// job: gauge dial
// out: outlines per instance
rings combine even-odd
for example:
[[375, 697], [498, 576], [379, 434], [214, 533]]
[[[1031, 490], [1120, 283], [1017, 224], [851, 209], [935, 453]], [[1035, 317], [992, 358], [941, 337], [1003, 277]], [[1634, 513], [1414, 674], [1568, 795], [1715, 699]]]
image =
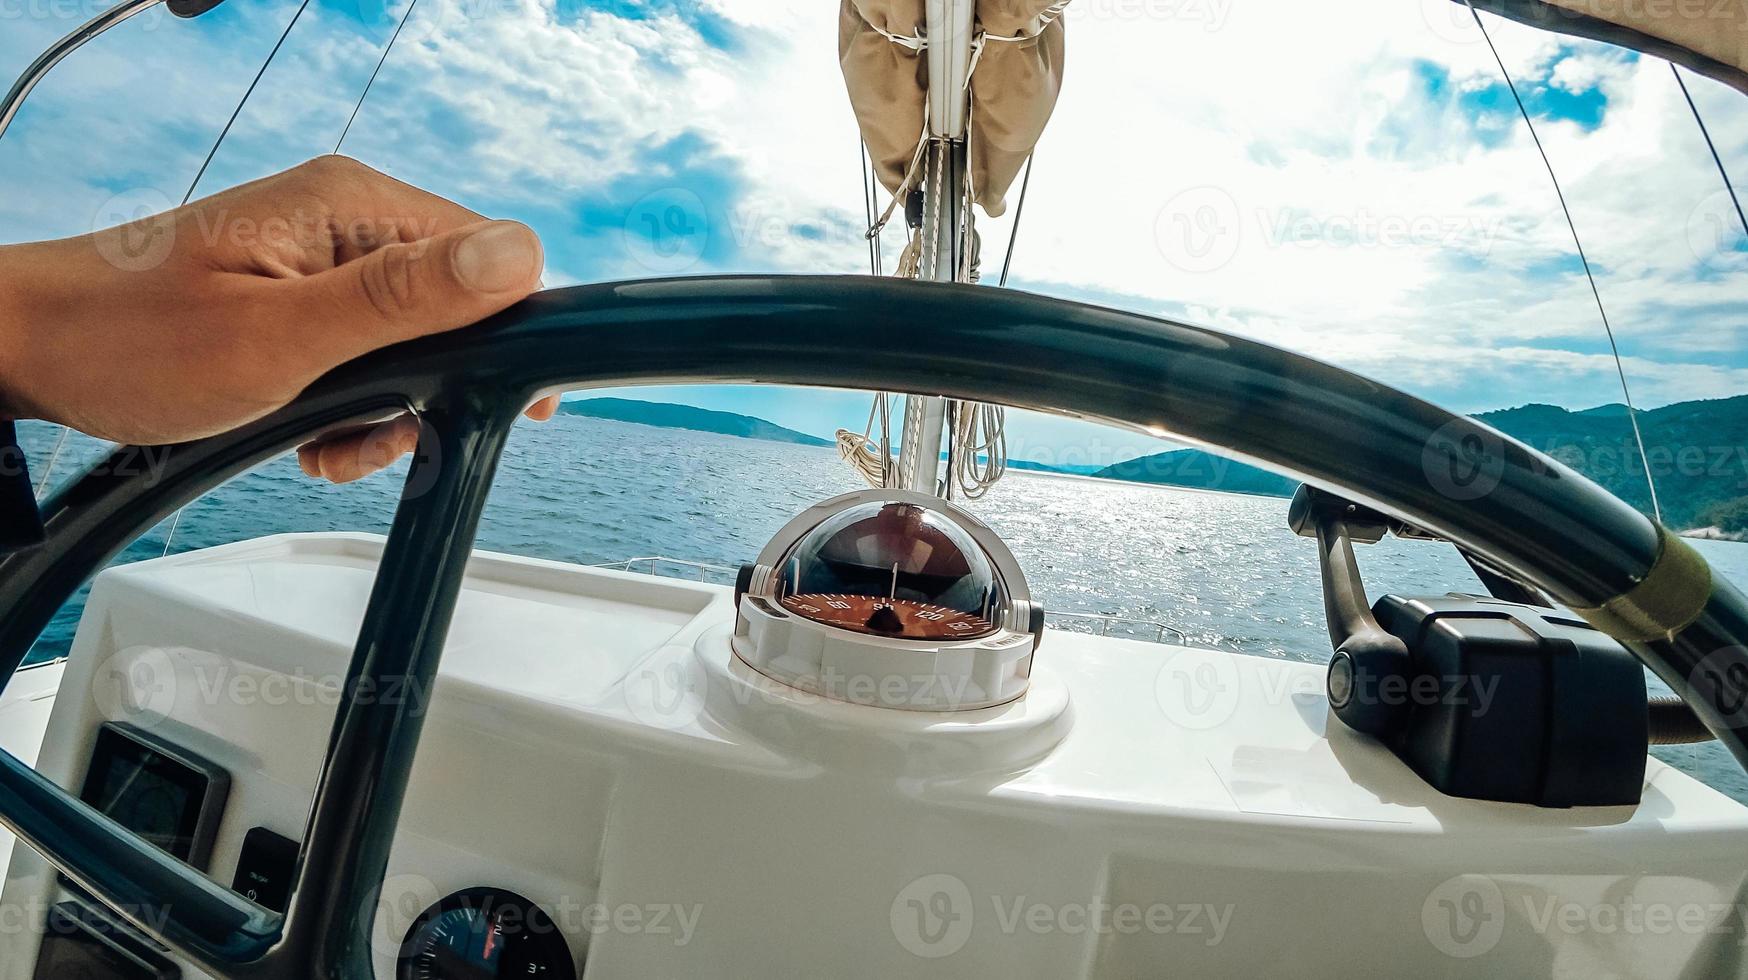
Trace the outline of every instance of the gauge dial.
[[826, 625], [873, 635], [922, 640], [978, 639], [995, 631], [994, 625], [984, 617], [938, 605], [899, 598], [842, 594], [809, 593], [784, 597], [780, 605], [803, 618]]
[[575, 968], [568, 946], [552, 921], [537, 905], [507, 891], [481, 888], [458, 893], [421, 914], [403, 943], [397, 970], [398, 980], [506, 980], [523, 977], [532, 980], [575, 980]]

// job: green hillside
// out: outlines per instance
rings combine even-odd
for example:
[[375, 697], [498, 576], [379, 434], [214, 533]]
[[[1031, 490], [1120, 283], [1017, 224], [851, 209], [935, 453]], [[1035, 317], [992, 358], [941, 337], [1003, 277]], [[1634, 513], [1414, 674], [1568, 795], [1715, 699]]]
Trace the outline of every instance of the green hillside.
[[603, 397], [563, 402], [560, 413], [663, 427], [715, 433], [732, 436], [812, 446], [830, 446], [832, 442], [753, 417], [676, 404]]
[[[1724, 518], [1719, 509], [1735, 503], [1737, 511], [1748, 511], [1748, 395], [1733, 398], [1684, 402], [1637, 414], [1666, 523], [1678, 529], [1715, 525]], [[1651, 512], [1649, 490], [1625, 406], [1612, 404], [1575, 413], [1554, 406], [1536, 404], [1481, 414], [1476, 417], [1576, 469], [1642, 511]]]
[[[1684, 402], [1638, 414], [1666, 523], [1677, 529], [1714, 526], [1733, 533], [1748, 533], [1748, 397]], [[1577, 412], [1550, 405], [1534, 404], [1480, 414], [1476, 418], [1576, 469], [1642, 511], [1651, 513], [1650, 495], [1625, 405], [1612, 404]], [[1297, 484], [1271, 473], [1198, 450], [1170, 451], [1121, 463], [1096, 473], [1100, 477], [1232, 492], [1289, 496]]]

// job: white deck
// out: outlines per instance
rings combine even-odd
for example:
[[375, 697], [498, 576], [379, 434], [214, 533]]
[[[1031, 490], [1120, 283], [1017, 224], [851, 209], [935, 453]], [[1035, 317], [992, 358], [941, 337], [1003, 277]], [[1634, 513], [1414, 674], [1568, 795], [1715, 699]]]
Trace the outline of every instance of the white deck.
[[[593, 978], [718, 977], [1554, 976], [1748, 976], [1741, 959], [1748, 810], [1653, 759], [1640, 806], [1557, 811], [1453, 799], [1434, 792], [1384, 748], [1327, 722], [1319, 666], [1053, 631], [1039, 652], [1033, 692], [1015, 704], [947, 717], [830, 703], [779, 688], [730, 655], [731, 595], [720, 587], [483, 554], [472, 565], [442, 665], [378, 924], [378, 977], [387, 978], [411, 916], [448, 893], [479, 884], [512, 888], [548, 908]], [[297, 837], [381, 544], [367, 535], [279, 536], [116, 569], [99, 579], [69, 665], [56, 709], [39, 767], [68, 786], [78, 783], [98, 724], [107, 717], [143, 726], [230, 769], [234, 782], [211, 873], [228, 885], [242, 835], [257, 824]], [[35, 905], [51, 897], [52, 880], [33, 854], [16, 857], [2, 901]], [[0, 708], [0, 743], [24, 746], [25, 718], [47, 705], [17, 691]], [[28, 976], [35, 940], [7, 937], [0, 976]]]

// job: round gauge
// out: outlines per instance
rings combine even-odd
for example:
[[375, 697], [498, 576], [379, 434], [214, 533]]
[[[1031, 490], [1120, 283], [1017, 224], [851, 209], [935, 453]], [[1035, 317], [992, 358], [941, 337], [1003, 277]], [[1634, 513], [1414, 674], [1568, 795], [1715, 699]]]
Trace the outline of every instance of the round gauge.
[[451, 896], [421, 914], [402, 944], [397, 971], [398, 980], [507, 980], [512, 977], [538, 980], [575, 980], [575, 968], [568, 946], [547, 913], [528, 900], [507, 891], [477, 887]]
[[787, 596], [779, 603], [790, 611], [825, 625], [876, 635], [931, 640], [948, 640], [980, 637], [994, 631], [994, 625], [982, 616], [928, 603], [892, 597], [807, 593]]

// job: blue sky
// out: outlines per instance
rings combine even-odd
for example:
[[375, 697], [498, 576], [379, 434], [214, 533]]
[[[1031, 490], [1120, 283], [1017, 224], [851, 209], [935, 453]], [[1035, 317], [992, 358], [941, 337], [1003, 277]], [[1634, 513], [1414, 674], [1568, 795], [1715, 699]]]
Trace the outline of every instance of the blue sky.
[[[1465, 412], [1542, 401], [1582, 408], [1621, 398], [1602, 330], [1550, 186], [1488, 52], [1455, 4], [1357, 0], [1339, 16], [1292, 0], [1148, 4], [1079, 0], [1070, 8], [1067, 87], [1040, 150], [1011, 282], [1019, 288], [1201, 322], [1316, 355]], [[366, 162], [491, 214], [529, 221], [547, 242], [551, 284], [709, 272], [866, 272], [856, 136], [835, 58], [835, 4], [813, 0], [422, 0], [343, 148]], [[1748, 249], [1699, 136], [1663, 61], [1489, 19], [1567, 190], [1642, 405], [1748, 393]], [[0, 241], [90, 232], [118, 194], [180, 199], [210, 143], [296, 6], [291, 0], [234, 0], [194, 23], [148, 13], [63, 64], [0, 145]], [[331, 150], [403, 7], [399, 0], [314, 0], [200, 185], [205, 194]], [[654, 397], [758, 415], [820, 435], [866, 422], [864, 394], [728, 388], [644, 391]], [[1015, 456], [1097, 463], [1157, 448], [1152, 439], [1026, 414], [1012, 423]], [[22, 3], [0, 10], [0, 73], [10, 75], [90, 8]], [[1748, 121], [1741, 95], [1698, 77], [1688, 80], [1739, 186], [1748, 183]], [[1004, 249], [1012, 219], [983, 221], [987, 255]]]

